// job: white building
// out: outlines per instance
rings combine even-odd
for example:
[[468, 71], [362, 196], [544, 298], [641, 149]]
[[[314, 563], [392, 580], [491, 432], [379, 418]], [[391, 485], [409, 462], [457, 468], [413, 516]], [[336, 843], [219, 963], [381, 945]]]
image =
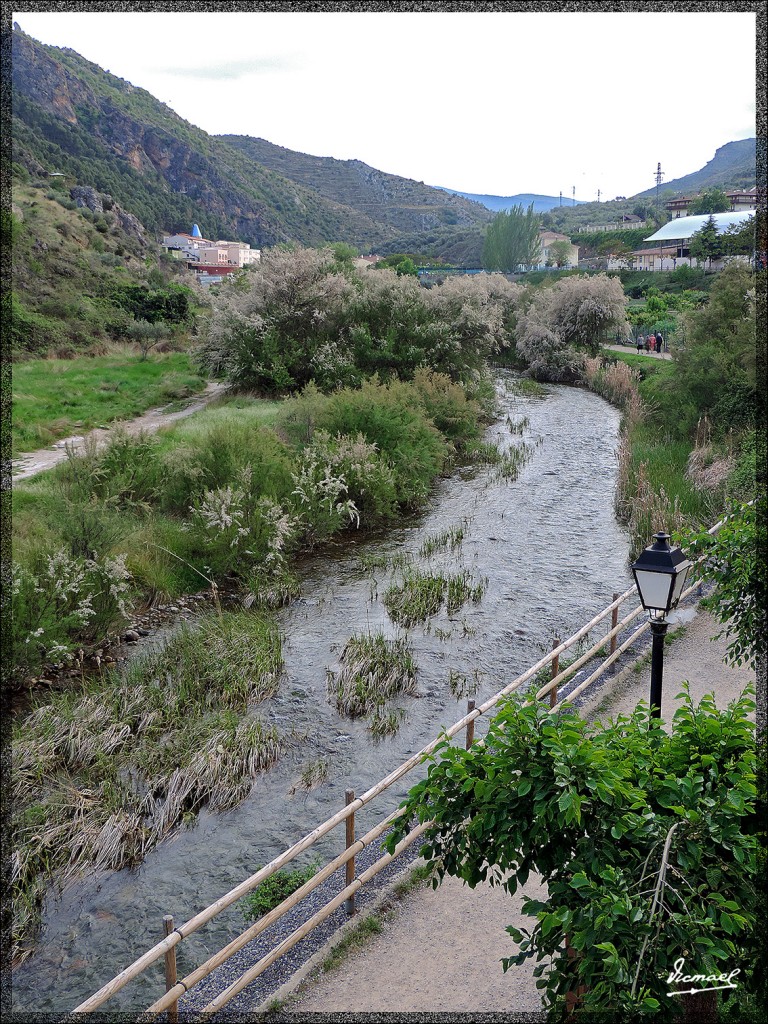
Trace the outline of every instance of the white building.
[[577, 267], [579, 247], [573, 244], [569, 236], [550, 230], [539, 230], [539, 238], [541, 253], [539, 262], [534, 269], [542, 269], [555, 264], [555, 260], [551, 253], [551, 248], [558, 242], [565, 242], [570, 246], [566, 262], [563, 266], [570, 267]]
[[[698, 266], [698, 262], [690, 257], [688, 249], [690, 238], [700, 230], [711, 216], [715, 223], [718, 233], [722, 234], [734, 226], [740, 228], [754, 216], [754, 211], [744, 210], [741, 211], [689, 216], [672, 219], [644, 241], [660, 243], [657, 247], [646, 248], [632, 253], [635, 269], [648, 270], [673, 270], [678, 266], [687, 264]], [[718, 269], [730, 260], [742, 261], [749, 258], [735, 256], [713, 263], [711, 269]]]

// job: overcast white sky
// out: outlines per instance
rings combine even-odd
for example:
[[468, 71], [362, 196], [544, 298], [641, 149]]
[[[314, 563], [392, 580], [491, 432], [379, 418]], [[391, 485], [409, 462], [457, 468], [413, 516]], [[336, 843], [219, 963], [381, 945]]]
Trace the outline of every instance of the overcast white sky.
[[[102, 68], [149, 91], [184, 118], [211, 134], [244, 134], [313, 155], [360, 160], [383, 171], [462, 191], [503, 195], [533, 192], [589, 200], [629, 196], [653, 186], [659, 161], [666, 182], [701, 168], [725, 142], [755, 136], [755, 13], [689, 13], [497, 13], [464, 11], [453, 13], [160, 12], [28, 13], [20, 10], [12, 15], [24, 31], [41, 42], [73, 49]], [[715, 74], [705, 73], [702, 62], [715, 60]]]

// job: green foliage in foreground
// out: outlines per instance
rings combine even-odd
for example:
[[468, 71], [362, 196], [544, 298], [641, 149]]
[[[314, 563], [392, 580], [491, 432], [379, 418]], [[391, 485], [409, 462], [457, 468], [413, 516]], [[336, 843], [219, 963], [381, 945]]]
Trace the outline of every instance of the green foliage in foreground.
[[715, 592], [703, 602], [724, 626], [723, 634], [729, 637], [728, 660], [737, 665], [745, 662], [752, 665], [764, 661], [768, 652], [768, 566], [765, 559], [768, 538], [766, 532], [766, 497], [764, 491], [754, 504], [732, 504], [727, 520], [715, 536], [702, 532], [689, 539], [689, 554], [703, 553], [705, 557], [700, 569], [702, 579], [715, 583]]
[[241, 912], [247, 921], [254, 921], [268, 913], [280, 904], [314, 876], [319, 868], [319, 862], [314, 861], [304, 868], [299, 868], [289, 871], [285, 869], [278, 871], [263, 882], [251, 893], [246, 896], [240, 903]]
[[484, 743], [465, 750], [444, 741], [433, 753], [427, 777], [410, 791], [404, 816], [385, 845], [391, 851], [413, 820], [432, 821], [422, 852], [439, 876], [457, 876], [473, 887], [486, 880], [513, 893], [534, 873], [541, 874], [547, 896], [540, 900], [523, 897], [524, 910], [536, 921], [532, 931], [507, 928], [521, 952], [503, 961], [505, 970], [536, 956], [536, 974], [550, 1008], [583, 985], [582, 1004], [585, 1011], [671, 1013], [667, 977], [681, 955], [692, 970], [718, 973], [753, 964], [758, 836], [755, 814], [756, 768], [753, 728], [748, 717], [756, 705], [746, 694], [720, 712], [710, 694], [695, 707], [687, 693], [667, 734], [641, 704], [631, 716], [591, 727], [570, 706], [553, 715], [539, 703], [508, 702], [492, 723]]
[[14, 365], [12, 375], [12, 442], [14, 455], [44, 447], [61, 438], [71, 436], [101, 425], [135, 417], [148, 409], [185, 399], [203, 390], [206, 381], [191, 367], [188, 353], [154, 353], [150, 359], [142, 359], [132, 353], [67, 359], [32, 360]]

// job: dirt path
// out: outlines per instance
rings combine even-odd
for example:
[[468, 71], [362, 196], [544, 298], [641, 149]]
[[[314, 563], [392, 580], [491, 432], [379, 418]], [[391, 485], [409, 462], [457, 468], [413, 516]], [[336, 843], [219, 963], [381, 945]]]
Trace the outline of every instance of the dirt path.
[[[532, 921], [521, 914], [522, 891], [510, 898], [502, 889], [483, 886], [472, 890], [450, 877], [435, 892], [429, 888], [418, 889], [403, 901], [396, 914], [385, 923], [383, 931], [333, 972], [306, 983], [297, 1000], [289, 1002], [283, 1013], [447, 1012], [487, 1012], [510, 1014], [510, 1020], [542, 1010], [531, 961], [504, 974], [498, 960], [517, 951], [505, 928], [509, 923], [530, 927]], [[688, 679], [695, 700], [714, 689], [719, 707], [739, 696], [747, 685], [755, 682], [755, 673], [743, 667], [736, 669], [724, 666], [725, 640], [712, 641], [719, 627], [707, 612], [685, 612], [691, 619], [684, 634], [672, 642], [665, 655], [662, 715], [670, 722], [683, 681]], [[638, 699], [648, 699], [650, 668], [644, 663], [637, 673], [631, 669], [607, 689], [600, 690], [584, 712], [590, 718], [606, 718], [633, 711]], [[529, 881], [523, 891], [534, 899], [541, 890], [536, 881]], [[278, 995], [287, 996], [297, 986], [297, 978]]]
[[68, 446], [75, 451], [81, 450], [90, 438], [104, 444], [113, 430], [122, 429], [131, 434], [137, 434], [142, 431], [152, 433], [164, 426], [199, 411], [226, 391], [227, 385], [219, 383], [209, 383], [204, 391], [193, 401], [179, 412], [167, 413], [161, 408], [152, 409], [131, 421], [115, 423], [109, 428], [97, 428], [84, 435], [79, 435], [57, 441], [48, 448], [22, 455], [12, 463], [12, 480], [16, 481], [31, 477], [39, 473], [52, 468], [66, 459]]
[[668, 352], [658, 353], [641, 351], [637, 352], [636, 346], [632, 345], [609, 344], [602, 346], [607, 349], [625, 353], [636, 354], [645, 356], [649, 358], [671, 360], [673, 356]]

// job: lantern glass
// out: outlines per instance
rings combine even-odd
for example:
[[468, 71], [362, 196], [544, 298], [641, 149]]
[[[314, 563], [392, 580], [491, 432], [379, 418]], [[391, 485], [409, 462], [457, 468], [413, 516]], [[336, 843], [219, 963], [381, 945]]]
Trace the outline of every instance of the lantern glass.
[[643, 605], [646, 609], [666, 612], [670, 606], [670, 595], [674, 578], [667, 572], [652, 571], [635, 568], [634, 572], [638, 590]]
[[670, 608], [676, 607], [683, 591], [692, 567], [691, 562], [686, 562], [678, 567], [678, 572], [674, 582], [671, 598]]

